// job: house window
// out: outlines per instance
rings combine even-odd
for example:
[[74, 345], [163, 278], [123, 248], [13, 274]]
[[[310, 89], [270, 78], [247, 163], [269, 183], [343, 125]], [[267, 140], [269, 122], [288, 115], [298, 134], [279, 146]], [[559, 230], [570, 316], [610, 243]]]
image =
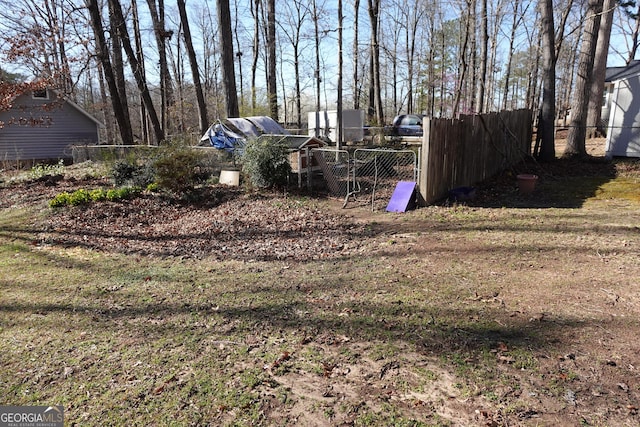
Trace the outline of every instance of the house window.
[[39, 89], [33, 91], [33, 98], [36, 99], [48, 99], [48, 91], [45, 89]]

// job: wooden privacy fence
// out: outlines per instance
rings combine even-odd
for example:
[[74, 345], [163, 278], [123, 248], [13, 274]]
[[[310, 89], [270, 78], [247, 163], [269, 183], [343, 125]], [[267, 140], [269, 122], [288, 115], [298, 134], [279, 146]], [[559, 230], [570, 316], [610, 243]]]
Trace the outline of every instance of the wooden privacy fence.
[[526, 156], [530, 155], [532, 135], [532, 112], [526, 109], [487, 114], [462, 116], [458, 119], [433, 119], [425, 118], [420, 173], [418, 184], [420, 189], [420, 203], [428, 205], [447, 196], [450, 190], [458, 187], [471, 186], [488, 178], [523, 160]]

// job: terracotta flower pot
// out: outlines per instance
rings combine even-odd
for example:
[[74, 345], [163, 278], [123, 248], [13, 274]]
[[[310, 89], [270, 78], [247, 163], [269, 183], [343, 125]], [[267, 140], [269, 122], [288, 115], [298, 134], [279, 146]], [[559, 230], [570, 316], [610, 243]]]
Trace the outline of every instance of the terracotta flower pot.
[[518, 185], [520, 194], [526, 195], [530, 194], [534, 191], [536, 183], [538, 179], [538, 176], [533, 174], [521, 174], [517, 175]]

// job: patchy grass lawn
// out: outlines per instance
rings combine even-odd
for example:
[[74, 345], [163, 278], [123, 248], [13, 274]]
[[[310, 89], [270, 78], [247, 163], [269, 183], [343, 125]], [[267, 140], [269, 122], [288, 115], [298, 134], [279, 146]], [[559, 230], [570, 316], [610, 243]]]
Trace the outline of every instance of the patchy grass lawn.
[[[52, 187], [29, 183], [0, 189], [0, 393], [3, 405], [64, 405], [67, 425], [305, 425], [408, 426], [561, 425], [634, 426], [640, 424], [640, 349], [638, 344], [640, 305], [640, 165], [633, 160], [579, 167], [574, 164], [521, 166], [541, 177], [536, 193], [526, 197], [517, 193], [512, 173], [479, 187], [478, 198], [465, 206], [432, 206], [401, 215], [340, 208], [341, 201], [275, 196], [268, 202], [235, 196], [209, 206], [172, 208], [168, 219], [145, 203], [150, 222], [140, 225], [141, 205], [135, 204], [52, 211], [44, 205], [65, 183]], [[208, 232], [206, 217], [240, 209], [258, 209], [263, 227], [242, 216], [234, 216], [229, 228]], [[243, 247], [215, 251], [215, 256], [187, 257], [190, 243], [214, 239]], [[271, 219], [285, 215], [309, 225], [305, 230], [271, 227]], [[174, 255], [165, 250], [143, 251], [137, 246], [145, 235], [150, 248], [181, 247]], [[122, 216], [115, 222], [110, 214], [95, 222], [99, 209]], [[268, 256], [271, 241], [279, 256]], [[203, 229], [185, 225], [189, 217]]]

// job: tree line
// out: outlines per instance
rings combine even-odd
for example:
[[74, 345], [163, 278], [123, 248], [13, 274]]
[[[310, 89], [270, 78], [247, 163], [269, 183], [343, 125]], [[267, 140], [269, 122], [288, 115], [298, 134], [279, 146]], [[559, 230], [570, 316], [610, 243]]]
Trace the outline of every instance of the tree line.
[[8, 93], [29, 83], [53, 87], [104, 121], [108, 142], [158, 144], [174, 135], [203, 134], [214, 119], [239, 116], [268, 115], [292, 128], [303, 129], [305, 113], [322, 109], [365, 109], [369, 125], [383, 125], [399, 112], [444, 117], [526, 107], [535, 112], [539, 128], [536, 155], [543, 159], [555, 157], [553, 143], [555, 124], [571, 110], [566, 154], [585, 155], [584, 139], [600, 127], [599, 113], [607, 58], [629, 64], [636, 56], [639, 28], [636, 3], [619, 0], [449, 0], [334, 0], [215, 0], [215, 4], [198, 0], [129, 0], [1, 0], [1, 90]]

